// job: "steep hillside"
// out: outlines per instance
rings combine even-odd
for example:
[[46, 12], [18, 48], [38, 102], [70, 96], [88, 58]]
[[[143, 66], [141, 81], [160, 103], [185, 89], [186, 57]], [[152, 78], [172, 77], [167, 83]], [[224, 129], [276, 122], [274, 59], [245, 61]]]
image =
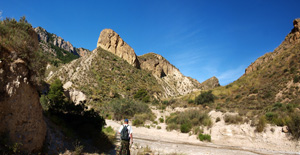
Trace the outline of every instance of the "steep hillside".
[[47, 32], [44, 28], [40, 27], [38, 27], [34, 29], [38, 35], [39, 43], [40, 46], [47, 55], [48, 53], [48, 61], [55, 65], [58, 65], [58, 63], [67, 63], [73, 60], [85, 55], [90, 52], [89, 50], [82, 48], [77, 48], [72, 45], [69, 41], [66, 41], [62, 38], [52, 33]]
[[23, 16], [18, 23], [15, 19], [6, 19], [0, 22], [0, 112], [0, 152], [3, 154], [19, 154], [15, 151], [21, 151], [27, 154], [31, 152], [38, 151], [42, 148], [46, 133], [46, 125], [43, 118], [42, 109], [39, 101], [39, 97], [36, 86], [38, 84], [45, 69], [45, 63], [43, 60], [42, 53], [39, 49], [37, 35], [31, 25], [26, 20]]
[[228, 108], [255, 110], [262, 112], [272, 109], [273, 104], [277, 102], [288, 104], [293, 107], [299, 107], [300, 97], [299, 93], [300, 81], [300, 32], [299, 30], [300, 26], [300, 18], [293, 21], [294, 27], [290, 33], [286, 37], [279, 47], [272, 52], [266, 54], [258, 59], [247, 68], [244, 75], [236, 81], [224, 87], [216, 88], [213, 93], [218, 96], [220, 103], [225, 103], [224, 106]]
[[54, 80], [52, 79], [60, 78], [63, 83], [67, 83], [67, 87], [71, 92], [75, 90], [78, 91], [82, 91], [87, 97], [87, 101], [90, 103], [101, 103], [107, 101], [109, 101], [114, 98], [131, 98], [141, 89], [146, 89], [148, 95], [153, 96], [152, 98], [159, 98], [163, 96], [163, 91], [161, 86], [157, 83], [156, 79], [152, 76], [150, 72], [138, 69], [131, 65], [126, 61], [111, 53], [99, 47], [93, 51], [93, 52], [86, 56], [73, 61], [72, 62], [61, 67], [58, 71], [53, 73], [47, 78], [48, 82]]

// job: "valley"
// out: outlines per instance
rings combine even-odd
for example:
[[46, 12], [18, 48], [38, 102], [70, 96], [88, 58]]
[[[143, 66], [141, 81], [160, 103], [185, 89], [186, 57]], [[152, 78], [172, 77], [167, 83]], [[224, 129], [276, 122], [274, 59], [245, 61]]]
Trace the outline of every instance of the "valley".
[[17, 153], [68, 154], [114, 154], [114, 148], [118, 141], [115, 134], [125, 117], [129, 119], [134, 131], [134, 145], [132, 149], [133, 154], [250, 154], [299, 154], [300, 150], [300, 56], [300, 19], [294, 19], [293, 28], [280, 45], [275, 50], [260, 57], [245, 70], [245, 74], [235, 81], [225, 86], [221, 86], [218, 79], [214, 76], [201, 83], [195, 79], [186, 76], [177, 68], [161, 55], [151, 52], [138, 57], [133, 48], [128, 44], [112, 29], [106, 29], [102, 30], [97, 42], [97, 48], [91, 51], [84, 48], [76, 48], [71, 43], [41, 27], [34, 28], [23, 16], [19, 21], [12, 19], [1, 20], [0, 27], [0, 98], [0, 121], [0, 153], [9, 154]]

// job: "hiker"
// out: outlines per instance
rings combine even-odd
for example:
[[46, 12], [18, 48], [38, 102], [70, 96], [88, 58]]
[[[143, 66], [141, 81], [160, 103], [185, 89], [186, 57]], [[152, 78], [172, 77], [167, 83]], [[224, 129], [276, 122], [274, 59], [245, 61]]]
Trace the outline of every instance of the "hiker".
[[[128, 119], [125, 119], [124, 122], [124, 124], [120, 127], [119, 132], [120, 135], [121, 133], [121, 144], [120, 155], [130, 155], [129, 144], [129, 142], [133, 143], [132, 128], [128, 123]], [[131, 138], [131, 142], [130, 140]]]

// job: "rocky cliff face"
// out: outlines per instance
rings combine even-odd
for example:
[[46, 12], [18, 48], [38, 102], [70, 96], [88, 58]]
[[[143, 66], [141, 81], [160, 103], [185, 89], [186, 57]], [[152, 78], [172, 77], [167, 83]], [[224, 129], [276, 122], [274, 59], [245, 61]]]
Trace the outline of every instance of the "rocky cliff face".
[[97, 47], [100, 47], [116, 55], [125, 60], [130, 64], [136, 67], [136, 68], [140, 68], [140, 64], [136, 55], [133, 49], [115, 32], [111, 29], [104, 29], [100, 34], [97, 44]]
[[75, 55], [82, 56], [86, 55], [86, 53], [90, 52], [89, 50], [82, 48], [76, 48], [68, 41], [66, 41], [62, 38], [54, 34], [47, 32], [44, 28], [40, 27], [35, 28], [35, 30], [38, 35], [38, 36], [41, 46], [42, 47], [44, 51], [48, 51], [51, 53], [55, 54], [54, 49], [50, 48], [52, 47], [46, 44], [49, 43], [62, 49], [69, 52], [74, 54]]
[[160, 83], [166, 91], [167, 95], [172, 96], [181, 95], [186, 94], [199, 89], [201, 84], [196, 80], [185, 76], [174, 66], [168, 61], [160, 55], [153, 53], [149, 53], [142, 56], [138, 56], [141, 64], [141, 69], [143, 69], [151, 71], [152, 73]]
[[[32, 80], [36, 79], [32, 66], [33, 61], [28, 60], [35, 56], [30, 52], [36, 51], [38, 47], [38, 43], [37, 36], [33, 30], [27, 28], [28, 34], [23, 34], [27, 41], [17, 40], [24, 44], [19, 47], [24, 47], [26, 50], [17, 47], [18, 51], [12, 50], [17, 46], [13, 43], [10, 45], [0, 43], [0, 115], [0, 134], [8, 137], [9, 141], [5, 144], [9, 146], [18, 143], [21, 150], [27, 152], [37, 151], [41, 149], [46, 135], [46, 125], [43, 118], [42, 108], [39, 102], [39, 96], [36, 88], [34, 85]], [[4, 35], [0, 36], [0, 40], [6, 39]], [[20, 32], [27, 32], [24, 30], [14, 30]], [[41, 70], [44, 66], [39, 66]], [[12, 29], [12, 27], [8, 27], [8, 29]]]
[[252, 73], [252, 72], [262, 68], [265, 65], [262, 65], [271, 61], [279, 54], [283, 52], [287, 49], [290, 48], [296, 44], [300, 42], [300, 19], [295, 19], [293, 22], [294, 27], [290, 33], [286, 36], [284, 41], [281, 44], [281, 45], [276, 48], [273, 52], [269, 53], [266, 54], [259, 58], [254, 62], [250, 65], [248, 67], [245, 71], [245, 75]]

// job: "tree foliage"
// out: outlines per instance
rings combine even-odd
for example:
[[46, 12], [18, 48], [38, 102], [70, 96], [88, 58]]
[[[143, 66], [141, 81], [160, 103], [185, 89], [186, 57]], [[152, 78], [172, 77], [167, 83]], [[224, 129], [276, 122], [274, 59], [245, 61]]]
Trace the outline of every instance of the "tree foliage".
[[197, 105], [202, 105], [214, 102], [215, 97], [212, 93], [212, 91], [206, 91], [208, 92], [203, 92], [199, 95], [196, 97], [195, 102]]

